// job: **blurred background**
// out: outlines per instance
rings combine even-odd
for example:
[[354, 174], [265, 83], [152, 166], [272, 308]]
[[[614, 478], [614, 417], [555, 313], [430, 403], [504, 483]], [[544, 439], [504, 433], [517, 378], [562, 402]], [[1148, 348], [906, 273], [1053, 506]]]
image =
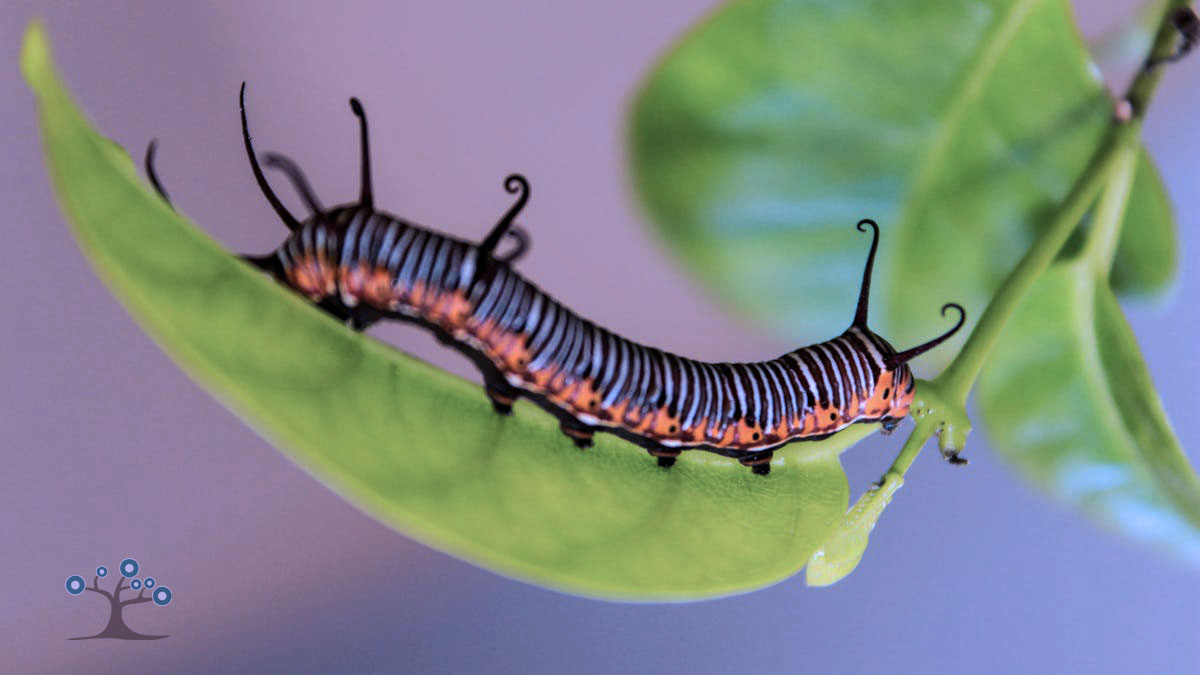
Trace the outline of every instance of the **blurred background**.
[[[635, 87], [661, 53], [717, 2], [339, 3], [8, 2], [0, 8], [0, 102], [4, 137], [0, 187], [8, 215], [0, 306], [6, 319], [0, 416], [3, 426], [3, 576], [11, 584], [0, 607], [0, 660], [5, 671], [208, 671], [212, 670], [457, 672], [982, 671], [1194, 672], [1200, 668], [1200, 593], [1196, 571], [1111, 535], [1031, 490], [990, 453], [982, 433], [973, 435], [968, 469], [951, 469], [932, 451], [922, 455], [876, 531], [861, 568], [831, 589], [807, 589], [799, 577], [753, 594], [695, 604], [638, 606], [579, 599], [509, 580], [423, 547], [365, 517], [284, 458], [183, 375], [139, 330], [93, 275], [62, 222], [42, 168], [32, 96], [20, 80], [16, 59], [24, 26], [34, 15], [45, 19], [62, 74], [100, 129], [139, 157], [150, 137], [160, 140], [159, 172], [177, 207], [235, 251], [267, 252], [284, 236], [246, 166], [237, 122], [237, 86], [248, 80], [248, 109], [258, 148], [285, 152], [300, 162], [327, 204], [357, 195], [357, 135], [346, 97], [362, 97], [372, 121], [376, 198], [387, 210], [462, 236], [480, 238], [509, 203], [500, 180], [515, 169], [531, 177], [534, 197], [522, 216], [535, 245], [522, 270], [585, 315], [642, 341], [713, 361], [758, 359], [790, 349], [731, 318], [700, 293], [647, 232], [627, 178], [624, 121]], [[1182, 443], [1197, 461], [1197, 329], [1200, 123], [1200, 57], [1168, 70], [1144, 132], [1179, 215], [1182, 269], [1176, 288], [1160, 303], [1130, 306], [1130, 317]], [[62, 582], [129, 556], [176, 594], [170, 607], [134, 606], [124, 616], [132, 629], [172, 635], [158, 642], [65, 641], [100, 630], [107, 614], [99, 597], [69, 597]], [[854, 497], [879, 476], [899, 447], [899, 438], [874, 437], [843, 455]], [[467, 363], [415, 330], [387, 327], [373, 334], [466, 377]], [[1098, 36], [1133, 10], [1135, 2], [1075, 2], [1084, 34]]]

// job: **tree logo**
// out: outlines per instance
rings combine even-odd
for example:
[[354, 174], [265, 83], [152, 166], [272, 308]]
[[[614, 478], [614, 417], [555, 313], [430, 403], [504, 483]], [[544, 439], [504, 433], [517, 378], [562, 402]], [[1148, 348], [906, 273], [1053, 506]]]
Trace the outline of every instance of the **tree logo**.
[[[158, 606], [166, 606], [171, 602], [172, 593], [169, 587], [158, 585], [154, 577], [137, 578], [140, 567], [135, 559], [127, 558], [122, 560], [118, 568], [120, 573], [115, 589], [111, 592], [99, 588], [99, 579], [108, 575], [108, 568], [104, 566], [97, 567], [92, 586], [87, 586], [83, 577], [79, 575], [73, 575], [67, 578], [65, 586], [68, 593], [72, 595], [80, 595], [85, 591], [91, 591], [106, 597], [110, 604], [110, 613], [107, 625], [100, 633], [92, 636], [68, 638], [72, 640], [82, 640], [104, 638], [131, 640], [154, 640], [169, 637], [165, 635], [146, 635], [135, 632], [125, 624], [122, 613], [126, 606], [151, 602]], [[138, 596], [123, 601], [119, 598], [124, 589], [139, 591]]]

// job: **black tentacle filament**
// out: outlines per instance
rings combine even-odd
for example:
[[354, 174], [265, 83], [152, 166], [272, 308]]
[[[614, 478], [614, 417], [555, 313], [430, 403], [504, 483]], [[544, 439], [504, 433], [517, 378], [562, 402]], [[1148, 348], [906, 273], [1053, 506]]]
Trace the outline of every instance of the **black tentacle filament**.
[[869, 298], [872, 272], [879, 240], [879, 229], [877, 223], [870, 219], [863, 219], [857, 223], [856, 228], [861, 232], [865, 232], [864, 225], [869, 226], [873, 231], [872, 243], [864, 269], [859, 298], [852, 326], [865, 329], [867, 325]]
[[295, 231], [301, 227], [300, 222], [290, 213], [271, 189], [258, 162], [253, 148], [249, 131], [245, 107], [245, 95], [246, 83], [242, 82], [239, 98], [244, 144], [249, 161], [256, 180], [262, 192], [270, 204], [290, 231]]
[[937, 346], [954, 335], [965, 323], [966, 315], [964, 308], [956, 303], [946, 303], [941, 310], [942, 316], [946, 316], [947, 309], [955, 309], [959, 314], [959, 319], [955, 326], [942, 335], [932, 340], [917, 346], [890, 356], [886, 360], [886, 364], [889, 369], [893, 369], [902, 364]]
[[[509, 231], [515, 218], [522, 210], [529, 199], [530, 187], [526, 178], [521, 174], [513, 173], [506, 178], [504, 186], [508, 193], [518, 195], [517, 200], [502, 217], [479, 246], [480, 257], [484, 260], [493, 259], [493, 254], [502, 237]], [[523, 247], [519, 250], [523, 252]]]
[[510, 238], [514, 239], [516, 243], [513, 250], [503, 255], [497, 255], [493, 256], [495, 260], [506, 264], [510, 264], [515, 262], [521, 258], [528, 252], [530, 245], [530, 239], [526, 230], [518, 225], [513, 225], [506, 233]]
[[357, 97], [351, 97], [349, 102], [353, 113], [358, 117], [360, 124], [361, 186], [359, 205], [367, 211], [373, 211], [373, 194], [370, 164], [370, 159], [367, 121], [364, 108]]

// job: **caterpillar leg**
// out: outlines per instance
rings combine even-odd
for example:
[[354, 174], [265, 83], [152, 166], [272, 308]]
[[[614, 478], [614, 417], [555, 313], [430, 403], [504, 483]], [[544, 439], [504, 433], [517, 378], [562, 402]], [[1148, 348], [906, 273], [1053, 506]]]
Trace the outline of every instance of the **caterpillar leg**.
[[648, 449], [649, 454], [657, 458], [657, 466], [664, 468], [669, 468], [673, 466], [681, 452], [680, 450], [674, 450], [663, 448]]
[[773, 452], [763, 453], [739, 458], [739, 462], [744, 466], [750, 467], [754, 474], [759, 475], [767, 475], [770, 471], [770, 462], [773, 457]]
[[882, 418], [881, 423], [882, 431], [883, 435], [889, 435], [898, 427], [900, 419], [890, 418]]
[[485, 392], [493, 407], [496, 413], [503, 416], [507, 416], [512, 414], [512, 407], [518, 395], [518, 391], [511, 386], [501, 381], [490, 381], [485, 386]]
[[[348, 325], [354, 330], [360, 332], [365, 330], [382, 319], [386, 317], [386, 314], [369, 306], [364, 306], [360, 305], [352, 310], [344, 310], [345, 317], [339, 317], [347, 321]], [[340, 314], [334, 313], [335, 317]]]
[[581, 449], [586, 449], [593, 446], [593, 440], [594, 430], [590, 427], [582, 423], [570, 418], [564, 418], [561, 422], [561, 429], [564, 434], [573, 440], [577, 447]]

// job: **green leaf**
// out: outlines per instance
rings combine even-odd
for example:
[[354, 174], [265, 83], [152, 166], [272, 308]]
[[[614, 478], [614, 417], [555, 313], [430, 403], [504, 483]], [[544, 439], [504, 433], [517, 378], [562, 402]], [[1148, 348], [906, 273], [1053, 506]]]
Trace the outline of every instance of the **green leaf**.
[[230, 255], [149, 191], [124, 151], [92, 130], [54, 72], [44, 31], [35, 22], [27, 32], [21, 59], [24, 76], [36, 94], [50, 175], [78, 243], [99, 274], [139, 323], [179, 365], [300, 465], [370, 515], [426, 543], [502, 573], [570, 592], [620, 599], [688, 599], [734, 593], [773, 583], [797, 572], [845, 511], [849, 492], [837, 454], [878, 427], [861, 424], [826, 441], [795, 445], [777, 454], [769, 477], [757, 476], [730, 460], [705, 453], [686, 453], [673, 470], [662, 470], [639, 448], [609, 436], [599, 437], [594, 450], [579, 452], [562, 436], [549, 416], [523, 403], [510, 420], [494, 416], [479, 388], [345, 328]]
[[1081, 258], [1056, 264], [1039, 281], [1007, 325], [980, 380], [978, 391], [980, 408], [995, 446], [1041, 487], [1119, 531], [1164, 548], [1193, 563], [1200, 563], [1200, 484], [1173, 433], [1131, 331], [1117, 301], [1089, 259]]
[[[868, 242], [851, 227], [865, 216], [879, 220], [883, 233], [873, 298], [888, 309], [874, 312], [878, 329], [900, 346], [926, 339], [939, 328], [937, 310], [944, 301], [960, 301], [974, 318], [1031, 241], [1045, 213], [1063, 198], [1100, 142], [1111, 107], [1079, 39], [1064, 0], [973, 0], [948, 4], [906, 0], [848, 3], [832, 0], [745, 0], [731, 3], [696, 28], [654, 69], [635, 102], [629, 126], [636, 185], [660, 234], [694, 274], [731, 306], [799, 343], [836, 333], [849, 321]], [[1174, 259], [1174, 224], [1158, 215], [1139, 225], [1140, 237], [1123, 240], [1117, 263], [1119, 289], [1153, 290], [1168, 282], [1173, 268], [1153, 264], [1153, 259]], [[1145, 172], [1134, 199], [1145, 213], [1170, 213], [1156, 174]], [[949, 347], [931, 352], [944, 361], [955, 350]]]

